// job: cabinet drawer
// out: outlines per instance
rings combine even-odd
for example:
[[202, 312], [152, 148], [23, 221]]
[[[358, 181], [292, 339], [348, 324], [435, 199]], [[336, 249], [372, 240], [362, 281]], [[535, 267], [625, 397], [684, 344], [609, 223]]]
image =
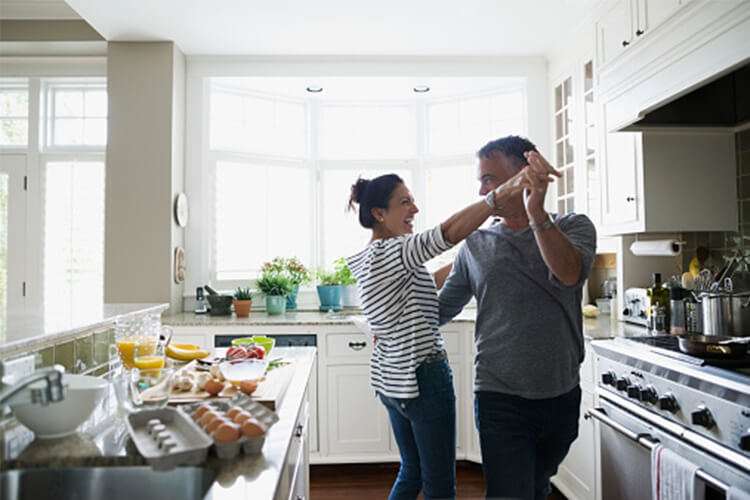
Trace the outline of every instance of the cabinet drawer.
[[350, 334], [328, 334], [326, 338], [327, 349], [326, 353], [328, 357], [345, 357], [349, 358], [353, 357], [364, 360], [369, 360], [373, 347], [371, 338], [360, 333], [354, 333]]

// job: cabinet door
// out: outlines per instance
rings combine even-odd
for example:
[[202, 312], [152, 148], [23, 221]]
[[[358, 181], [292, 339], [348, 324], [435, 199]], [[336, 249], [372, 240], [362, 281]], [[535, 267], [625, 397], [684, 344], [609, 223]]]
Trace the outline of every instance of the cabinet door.
[[582, 396], [579, 423], [579, 436], [572, 444], [566, 457], [558, 468], [558, 472], [552, 480], [557, 487], [567, 498], [573, 498], [581, 500], [592, 500], [596, 497], [595, 490], [596, 481], [597, 457], [594, 424], [593, 419], [583, 419], [584, 412], [593, 406], [593, 394], [587, 391], [583, 391]]
[[633, 41], [634, 28], [632, 0], [620, 0], [596, 23], [597, 29], [597, 43], [599, 54], [599, 59], [600, 65], [606, 65], [618, 57]]
[[634, 35], [640, 36], [660, 25], [674, 13], [680, 6], [682, 0], [638, 0], [638, 25]]
[[605, 161], [602, 169], [603, 177], [603, 209], [602, 220], [603, 226], [621, 226], [625, 224], [632, 224], [638, 221], [638, 202], [637, 141], [641, 133], [624, 132], [605, 133], [604, 142], [604, 153]]
[[359, 454], [389, 452], [390, 446], [388, 417], [385, 409], [376, 396], [369, 384], [369, 365], [364, 365], [327, 366], [327, 419], [325, 424], [327, 428], [329, 451], [331, 455], [336, 454], [354, 453]]

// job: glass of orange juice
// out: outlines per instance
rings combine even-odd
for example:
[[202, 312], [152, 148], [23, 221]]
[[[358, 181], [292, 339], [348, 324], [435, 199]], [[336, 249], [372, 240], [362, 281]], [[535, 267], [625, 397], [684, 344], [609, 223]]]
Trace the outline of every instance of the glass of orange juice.
[[140, 340], [133, 343], [133, 365], [140, 370], [155, 369], [160, 369], [164, 367], [165, 361], [165, 343], [151, 339]]

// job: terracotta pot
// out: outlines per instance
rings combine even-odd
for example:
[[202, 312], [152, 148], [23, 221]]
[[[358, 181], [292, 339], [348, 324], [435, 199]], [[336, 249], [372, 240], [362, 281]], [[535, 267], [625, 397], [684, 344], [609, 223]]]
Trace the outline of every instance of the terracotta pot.
[[234, 300], [233, 298], [233, 303], [236, 317], [241, 318], [245, 318], [249, 316], [250, 310], [252, 304], [252, 300]]

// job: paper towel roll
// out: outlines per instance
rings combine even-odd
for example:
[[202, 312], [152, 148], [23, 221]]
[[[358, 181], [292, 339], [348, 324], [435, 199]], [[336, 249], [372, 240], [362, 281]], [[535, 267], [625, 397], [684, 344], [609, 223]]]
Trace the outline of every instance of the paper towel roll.
[[630, 250], [633, 255], [640, 256], [674, 256], [680, 253], [682, 242], [674, 240], [653, 240], [649, 241], [636, 241], [631, 244]]

